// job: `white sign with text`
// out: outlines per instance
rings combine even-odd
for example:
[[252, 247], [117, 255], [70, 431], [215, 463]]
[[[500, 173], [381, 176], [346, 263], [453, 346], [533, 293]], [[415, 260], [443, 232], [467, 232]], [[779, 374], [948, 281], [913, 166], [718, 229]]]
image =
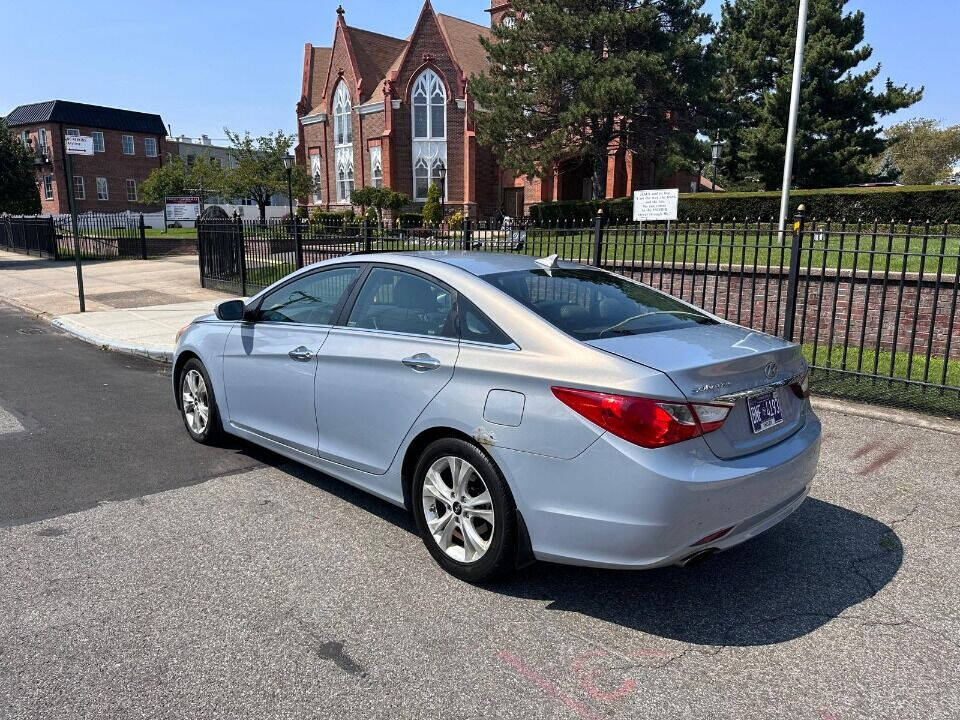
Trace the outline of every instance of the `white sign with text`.
[[94, 148], [92, 136], [66, 135], [65, 140], [66, 154], [77, 155], [94, 155]]
[[657, 190], [634, 191], [634, 205], [633, 220], [637, 222], [671, 220], [677, 220], [678, 212], [679, 189], [659, 189]]
[[199, 215], [200, 203], [200, 197], [168, 197], [165, 199], [166, 217], [167, 221], [195, 221]]

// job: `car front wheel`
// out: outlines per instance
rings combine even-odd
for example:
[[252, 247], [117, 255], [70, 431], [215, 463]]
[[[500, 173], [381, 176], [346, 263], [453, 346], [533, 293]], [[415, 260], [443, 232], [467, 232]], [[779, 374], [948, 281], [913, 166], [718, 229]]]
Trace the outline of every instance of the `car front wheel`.
[[192, 439], [203, 444], [210, 444], [218, 440], [222, 433], [212, 386], [203, 364], [198, 359], [194, 358], [187, 361], [181, 371], [179, 380], [180, 398], [180, 407], [184, 424]]
[[474, 445], [463, 440], [451, 438], [435, 441], [423, 453], [415, 471], [413, 493], [414, 514], [421, 536], [429, 552], [442, 567], [453, 575], [468, 582], [484, 582], [503, 575], [513, 569], [516, 558], [517, 528], [516, 509], [508, 487], [490, 458]]

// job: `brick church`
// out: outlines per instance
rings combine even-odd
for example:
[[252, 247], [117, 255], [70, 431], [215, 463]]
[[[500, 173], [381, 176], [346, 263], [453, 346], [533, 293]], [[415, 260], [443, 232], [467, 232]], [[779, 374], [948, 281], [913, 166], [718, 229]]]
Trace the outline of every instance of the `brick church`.
[[[426, 0], [410, 36], [406, 40], [351, 27], [342, 6], [338, 8], [332, 48], [305, 44], [301, 97], [297, 105], [299, 141], [298, 160], [317, 181], [315, 194], [308, 198], [308, 205], [327, 209], [348, 208], [351, 190], [367, 186], [386, 186], [408, 195], [416, 206], [424, 202], [431, 182], [445, 189], [447, 208], [459, 208], [470, 217], [504, 214], [519, 217], [530, 204], [543, 201], [589, 198], [591, 171], [588, 164], [577, 157], [557, 164], [543, 179], [521, 176], [499, 167], [492, 153], [478, 145], [471, 115], [475, 105], [469, 89], [469, 77], [484, 72], [489, 64], [480, 37], [493, 37], [489, 28], [433, 11], [431, 0]], [[607, 175], [607, 197], [619, 197], [646, 186], [640, 163], [632, 152], [611, 149]], [[509, 0], [491, 0], [491, 25], [499, 24], [510, 7]]]

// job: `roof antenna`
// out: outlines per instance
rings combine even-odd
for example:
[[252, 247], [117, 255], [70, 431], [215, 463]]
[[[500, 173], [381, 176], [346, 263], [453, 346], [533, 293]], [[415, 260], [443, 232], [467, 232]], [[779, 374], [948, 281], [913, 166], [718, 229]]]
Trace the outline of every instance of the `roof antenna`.
[[559, 258], [558, 254], [553, 254], [543, 258], [539, 258], [535, 260], [537, 264], [549, 270], [557, 269], [559, 266]]

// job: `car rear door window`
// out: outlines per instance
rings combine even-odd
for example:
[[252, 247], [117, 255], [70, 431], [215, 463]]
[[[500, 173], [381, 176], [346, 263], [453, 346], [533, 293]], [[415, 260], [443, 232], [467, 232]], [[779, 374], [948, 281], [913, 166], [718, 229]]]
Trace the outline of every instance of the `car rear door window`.
[[458, 301], [459, 326], [461, 339], [468, 341], [507, 346], [513, 344], [512, 340], [471, 302], [460, 294]]
[[326, 325], [333, 323], [335, 313], [341, 301], [359, 274], [360, 268], [351, 266], [312, 273], [282, 286], [265, 297], [260, 307], [259, 320], [269, 322]]
[[347, 321], [348, 327], [451, 338], [457, 337], [453, 295], [451, 291], [421, 276], [388, 268], [374, 268], [366, 279]]

